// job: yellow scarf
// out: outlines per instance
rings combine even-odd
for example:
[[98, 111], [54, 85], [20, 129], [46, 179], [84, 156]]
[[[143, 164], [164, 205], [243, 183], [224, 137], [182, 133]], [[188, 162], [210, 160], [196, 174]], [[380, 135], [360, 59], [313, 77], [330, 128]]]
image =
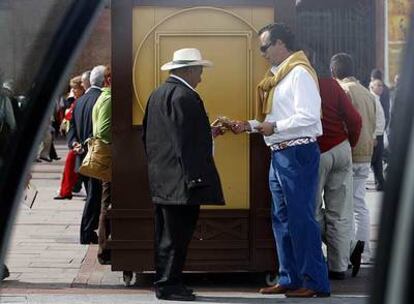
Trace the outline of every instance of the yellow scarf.
[[311, 65], [303, 51], [298, 51], [289, 56], [278, 68], [276, 74], [273, 74], [269, 68], [263, 79], [257, 87], [257, 92], [255, 108], [254, 118], [259, 121], [264, 121], [266, 114], [271, 112], [272, 105], [275, 88], [280, 81], [295, 67], [299, 65], [306, 69], [310, 73], [319, 89], [317, 74]]

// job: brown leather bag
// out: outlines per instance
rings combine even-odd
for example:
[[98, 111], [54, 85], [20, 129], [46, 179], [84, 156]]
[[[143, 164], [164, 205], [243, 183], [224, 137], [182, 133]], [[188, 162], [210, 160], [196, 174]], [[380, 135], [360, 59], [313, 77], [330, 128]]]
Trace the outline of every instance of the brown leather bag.
[[105, 143], [101, 140], [97, 138], [89, 138], [86, 142], [88, 146], [88, 151], [78, 171], [83, 175], [91, 177], [105, 181], [111, 181], [112, 173], [112, 160], [111, 145]]

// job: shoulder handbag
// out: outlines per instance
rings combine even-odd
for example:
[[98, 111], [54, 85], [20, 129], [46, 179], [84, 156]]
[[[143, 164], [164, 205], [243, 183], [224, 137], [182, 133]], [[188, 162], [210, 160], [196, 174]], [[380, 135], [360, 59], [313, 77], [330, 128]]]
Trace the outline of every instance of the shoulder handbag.
[[79, 173], [83, 175], [91, 177], [105, 181], [111, 181], [112, 171], [112, 164], [111, 145], [105, 143], [101, 140], [97, 138], [90, 138], [86, 141], [88, 148], [87, 153], [79, 169]]

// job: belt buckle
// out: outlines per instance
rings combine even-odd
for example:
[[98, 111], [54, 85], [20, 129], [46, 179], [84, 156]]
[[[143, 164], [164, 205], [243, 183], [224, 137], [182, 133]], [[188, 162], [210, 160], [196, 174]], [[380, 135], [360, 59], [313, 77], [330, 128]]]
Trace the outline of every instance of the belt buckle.
[[281, 142], [279, 145], [279, 149], [282, 150], [287, 148], [288, 147], [288, 143], [286, 142]]

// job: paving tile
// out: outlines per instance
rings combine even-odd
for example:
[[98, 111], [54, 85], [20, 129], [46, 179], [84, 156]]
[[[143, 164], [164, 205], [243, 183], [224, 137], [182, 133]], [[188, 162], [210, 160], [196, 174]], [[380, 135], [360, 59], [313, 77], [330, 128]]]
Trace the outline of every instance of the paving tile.
[[70, 269], [79, 269], [80, 265], [81, 264], [63, 263], [55, 263], [51, 264], [46, 262], [33, 262], [29, 264], [30, 267], [37, 268], [47, 268], [47, 267], [51, 268]]
[[[104, 266], [99, 264], [96, 259], [97, 246], [87, 246], [79, 244], [79, 234], [80, 224], [84, 203], [83, 198], [75, 198], [69, 201], [59, 202], [52, 199], [58, 188], [63, 165], [62, 161], [52, 165], [44, 164], [35, 164], [32, 183], [38, 188], [39, 194], [38, 198], [31, 210], [24, 206], [20, 206], [18, 216], [14, 226], [6, 261], [11, 271], [11, 277], [5, 280], [2, 286], [5, 293], [0, 298], [0, 303], [7, 301], [16, 301], [11, 303], [100, 303], [157, 303], [151, 289], [153, 284], [147, 278], [143, 287], [136, 286], [127, 289], [123, 287], [122, 272], [112, 272], [110, 266]], [[216, 287], [206, 286], [201, 279], [198, 287], [201, 300], [193, 303], [287, 303], [283, 297], [262, 297], [255, 292], [236, 292], [232, 290], [213, 292]], [[378, 201], [382, 196], [376, 192], [368, 192], [367, 197], [369, 207], [372, 212], [373, 237], [372, 248], [376, 248], [375, 240], [378, 228], [379, 206]], [[340, 285], [332, 285], [336, 294], [325, 303], [366, 303], [366, 297], [354, 297], [342, 296], [350, 293], [350, 289], [345, 289]], [[368, 280], [367, 268], [362, 268], [361, 278], [351, 280], [361, 288], [357, 292], [362, 295]], [[6, 291], [13, 291], [16, 296], [8, 296]], [[310, 299], [306, 303], [321, 303], [316, 300]], [[288, 303], [302, 303], [302, 302], [290, 299]], [[60, 154], [65, 155], [65, 149], [62, 148]], [[248, 288], [241, 285], [240, 290]], [[74, 295], [69, 295], [69, 293], [81, 293]], [[110, 294], [105, 296], [100, 294], [105, 293]], [[249, 286], [250, 290], [257, 290]], [[51, 293], [46, 296], [40, 294]], [[59, 295], [55, 293], [64, 293]]]
[[27, 303], [28, 300], [26, 296], [15, 296], [9, 295], [11, 296], [0, 296], [0, 303], [6, 304], [11, 303], [15, 304], [20, 303]]

